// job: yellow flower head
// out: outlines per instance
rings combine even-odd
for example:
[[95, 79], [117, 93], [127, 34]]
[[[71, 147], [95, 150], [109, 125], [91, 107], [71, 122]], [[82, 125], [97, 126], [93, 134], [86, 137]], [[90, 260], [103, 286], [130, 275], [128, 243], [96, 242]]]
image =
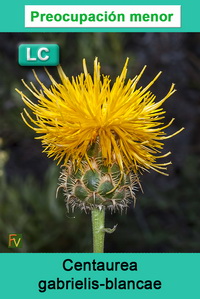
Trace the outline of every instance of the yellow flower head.
[[62, 83], [57, 83], [50, 74], [46, 71], [52, 83], [51, 87], [47, 88], [40, 80], [34, 71], [35, 78], [41, 86], [41, 90], [37, 90], [31, 81], [30, 87], [23, 81], [28, 90], [38, 99], [38, 104], [33, 103], [25, 94], [17, 90], [21, 95], [24, 102], [32, 112], [32, 116], [25, 108], [22, 117], [26, 124], [38, 133], [44, 147], [44, 151], [50, 157], [54, 157], [59, 163], [63, 161], [65, 166], [69, 160], [75, 165], [79, 165], [82, 159], [86, 159], [91, 166], [90, 159], [88, 155], [89, 146], [98, 141], [104, 164], [108, 166], [114, 163], [118, 164], [122, 172], [132, 170], [136, 174], [144, 170], [153, 169], [162, 173], [170, 162], [161, 164], [157, 163], [157, 159], [168, 156], [171, 152], [161, 155], [161, 151], [163, 147], [163, 140], [173, 136], [180, 132], [183, 128], [170, 136], [166, 136], [164, 129], [171, 125], [173, 119], [166, 125], [163, 124], [165, 110], [161, 107], [165, 100], [171, 96], [175, 91], [173, 83], [167, 94], [162, 100], [155, 102], [156, 96], [149, 89], [156, 80], [160, 76], [161, 72], [144, 88], [137, 88], [137, 84], [143, 73], [146, 67], [134, 78], [126, 81], [128, 59], [127, 59], [122, 71], [113, 84], [109, 76], [100, 74], [100, 64], [97, 58], [94, 61], [94, 73], [92, 77], [88, 72], [85, 60], [83, 60], [83, 67], [84, 73], [70, 80], [59, 65], [58, 72]]

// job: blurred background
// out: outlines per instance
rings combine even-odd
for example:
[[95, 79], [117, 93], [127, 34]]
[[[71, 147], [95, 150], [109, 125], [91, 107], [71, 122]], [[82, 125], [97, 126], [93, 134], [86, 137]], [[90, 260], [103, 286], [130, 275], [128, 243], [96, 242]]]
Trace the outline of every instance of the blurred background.
[[[56, 191], [60, 169], [53, 160], [47, 158], [42, 152], [40, 141], [34, 139], [35, 135], [33, 131], [24, 124], [20, 115], [24, 106], [20, 96], [15, 91], [15, 87], [30, 95], [21, 82], [22, 77], [26, 82], [35, 81], [32, 73], [31, 68], [18, 66], [18, 44], [23, 43], [57, 43], [61, 50], [61, 65], [68, 76], [77, 75], [82, 71], [82, 59], [86, 57], [88, 68], [92, 74], [94, 57], [98, 56], [101, 63], [101, 70], [103, 74], [110, 74], [113, 81], [120, 72], [124, 64], [126, 57], [130, 57], [128, 76], [132, 78], [140, 71], [146, 63], [148, 67], [138, 86], [143, 86], [152, 80], [155, 75], [162, 69], [163, 74], [151, 89], [157, 96], [159, 101], [168, 91], [172, 82], [176, 84], [177, 91], [164, 105], [166, 112], [166, 124], [172, 117], [176, 118], [175, 123], [166, 131], [170, 134], [182, 127], [187, 128], [181, 133], [165, 142], [165, 153], [169, 150], [173, 153], [170, 157], [173, 164], [168, 168], [169, 177], [163, 176], [152, 171], [141, 176], [141, 182], [144, 192], [138, 191], [136, 207], [131, 206], [126, 214], [106, 214], [106, 227], [112, 227], [118, 223], [117, 230], [112, 234], [106, 235], [105, 252], [200, 252], [200, 114], [200, 33], [37, 33], [24, 33], [14, 34], [0, 33], [0, 196], [0, 252], [92, 252], [92, 237], [90, 215], [79, 211], [67, 214], [62, 191], [56, 199]], [[8, 249], [8, 233], [23, 233], [23, 247], [18, 249]], [[43, 68], [37, 67], [36, 71], [41, 80], [48, 86], [50, 83]], [[53, 76], [59, 81], [56, 68], [48, 68]]]

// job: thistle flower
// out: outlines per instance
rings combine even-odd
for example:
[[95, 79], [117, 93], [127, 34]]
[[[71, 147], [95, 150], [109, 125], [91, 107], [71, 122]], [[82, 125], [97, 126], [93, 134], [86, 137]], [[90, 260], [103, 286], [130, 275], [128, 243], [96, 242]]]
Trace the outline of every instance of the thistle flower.
[[[25, 86], [39, 102], [35, 104], [22, 92], [17, 90], [27, 107], [31, 110], [32, 114], [25, 109], [22, 115], [24, 122], [38, 134], [37, 139], [41, 139], [44, 150], [49, 157], [54, 157], [58, 164], [63, 163], [64, 167], [60, 179], [60, 187], [64, 188], [67, 205], [73, 208], [77, 206], [86, 211], [91, 210], [95, 214], [97, 210], [103, 211], [107, 208], [113, 210], [126, 208], [131, 198], [135, 201], [135, 186], [139, 181], [139, 174], [146, 170], [153, 170], [166, 175], [167, 166], [172, 162], [158, 163], [158, 159], [167, 157], [171, 152], [162, 155], [163, 141], [181, 132], [183, 128], [171, 135], [167, 136], [164, 130], [171, 125], [174, 119], [167, 124], [163, 123], [165, 115], [162, 105], [175, 91], [173, 83], [164, 98], [156, 102], [156, 97], [149, 89], [159, 77], [161, 72], [145, 87], [137, 87], [139, 81], [144, 72], [146, 65], [142, 70], [139, 75], [126, 81], [128, 57], [121, 73], [112, 84], [109, 76], [100, 74], [100, 64], [97, 57], [94, 61], [94, 71], [93, 78], [88, 72], [85, 59], [83, 62], [83, 73], [76, 77], [68, 78], [59, 65], [57, 69], [62, 83], [57, 83], [46, 69], [46, 72], [51, 82], [50, 88], [45, 87], [34, 71], [34, 75], [42, 90], [38, 90], [32, 82], [28, 85], [22, 80]], [[93, 223], [98, 222], [95, 218]]]
[[[42, 90], [38, 91], [31, 81], [31, 88], [22, 80], [25, 86], [38, 100], [38, 104], [34, 104], [27, 96], [18, 90], [25, 104], [33, 111], [34, 119], [25, 108], [22, 117], [25, 123], [35, 131], [41, 135], [36, 139], [41, 139], [44, 149], [48, 156], [58, 160], [58, 165], [62, 160], [65, 167], [71, 165], [74, 170], [72, 175], [75, 176], [78, 168], [83, 169], [83, 164], [93, 171], [95, 167], [105, 166], [110, 169], [115, 165], [111, 189], [115, 189], [112, 185], [118, 184], [124, 174], [129, 174], [131, 170], [137, 177], [140, 172], [151, 169], [166, 175], [166, 166], [172, 162], [162, 163], [158, 163], [157, 160], [168, 156], [170, 152], [160, 155], [164, 140], [178, 134], [183, 128], [171, 135], [166, 136], [164, 129], [170, 126], [174, 120], [173, 118], [166, 126], [163, 122], [165, 112], [161, 106], [175, 91], [173, 83], [166, 96], [158, 102], [155, 102], [156, 97], [149, 89], [158, 78], [161, 72], [144, 88], [137, 88], [137, 84], [147, 66], [144, 67], [138, 76], [125, 82], [127, 71], [128, 57], [120, 76], [119, 75], [111, 87], [111, 81], [109, 76], [101, 76], [100, 71], [100, 64], [96, 58], [94, 62], [94, 73], [93, 77], [88, 73], [85, 60], [83, 60], [83, 66], [84, 72], [71, 80], [67, 77], [59, 65], [58, 72], [62, 83], [57, 83], [50, 74], [46, 71], [52, 83], [51, 87], [47, 88], [40, 80], [34, 71], [34, 75], [36, 79], [41, 86]], [[97, 152], [100, 152], [98, 160], [94, 161], [94, 156], [89, 155], [89, 150], [94, 144], [98, 144]], [[65, 172], [66, 176], [61, 176], [66, 180], [69, 174]], [[31, 122], [35, 125], [34, 127], [29, 123]], [[70, 187], [66, 191], [72, 191]], [[121, 175], [119, 179], [118, 171]], [[101, 180], [97, 178], [98, 183]]]
[[[38, 104], [34, 104], [27, 96], [18, 90], [21, 95], [24, 102], [33, 112], [35, 116], [34, 119], [26, 109], [24, 109], [23, 121], [36, 132], [43, 135], [35, 138], [42, 140], [42, 143], [48, 156], [58, 160], [58, 164], [63, 160], [65, 165], [70, 161], [78, 166], [84, 157], [91, 167], [91, 160], [88, 156], [88, 150], [93, 143], [98, 141], [101, 149], [104, 165], [110, 166], [114, 163], [118, 164], [122, 172], [126, 170], [131, 170], [136, 174], [142, 170], [152, 169], [166, 174], [159, 170], [166, 170], [166, 166], [171, 163], [157, 163], [157, 159], [166, 157], [171, 153], [169, 152], [164, 155], [160, 155], [163, 145], [163, 140], [171, 137], [179, 133], [183, 128], [168, 137], [164, 131], [164, 129], [170, 126], [174, 120], [173, 118], [167, 125], [163, 125], [163, 121], [165, 112], [161, 106], [175, 91], [173, 83], [165, 98], [155, 103], [156, 96], [148, 90], [158, 78], [161, 72], [144, 88], [136, 88], [139, 81], [146, 67], [146, 65], [138, 76], [125, 82], [127, 70], [128, 58], [121, 73], [116, 79], [112, 87], [109, 76], [100, 76], [100, 64], [96, 58], [94, 62], [94, 78], [88, 73], [85, 60], [83, 60], [83, 66], [84, 72], [71, 80], [67, 77], [59, 65], [58, 70], [62, 83], [57, 83], [46, 70], [52, 84], [49, 89], [42, 83], [34, 72], [35, 77], [41, 86], [42, 90], [38, 91], [31, 81], [31, 88], [22, 80], [27, 89], [38, 99]], [[36, 126], [34, 127], [28, 122], [25, 116]]]

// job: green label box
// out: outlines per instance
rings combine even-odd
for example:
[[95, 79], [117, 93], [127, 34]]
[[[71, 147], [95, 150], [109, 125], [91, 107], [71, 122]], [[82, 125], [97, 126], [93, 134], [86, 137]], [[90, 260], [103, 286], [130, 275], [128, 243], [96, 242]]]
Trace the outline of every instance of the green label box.
[[59, 46], [56, 44], [20, 44], [18, 48], [18, 61], [19, 65], [24, 66], [57, 66], [59, 63]]

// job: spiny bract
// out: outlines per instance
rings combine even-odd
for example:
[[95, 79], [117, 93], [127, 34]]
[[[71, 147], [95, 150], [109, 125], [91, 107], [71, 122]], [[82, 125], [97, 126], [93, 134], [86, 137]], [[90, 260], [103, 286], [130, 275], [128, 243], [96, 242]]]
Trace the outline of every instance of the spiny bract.
[[90, 167], [87, 161], [82, 161], [78, 168], [74, 168], [74, 166], [70, 161], [64, 169], [60, 177], [61, 184], [60, 184], [59, 188], [63, 188], [66, 196], [66, 200], [67, 208], [71, 207], [73, 211], [75, 207], [78, 207], [85, 211], [95, 208], [101, 209], [106, 208], [110, 209], [111, 211], [122, 210], [128, 207], [131, 198], [135, 201], [135, 196], [134, 192], [136, 189], [137, 178], [131, 173], [121, 173], [119, 166], [115, 163], [110, 166], [105, 166], [103, 163], [101, 154], [99, 150], [98, 142], [92, 146], [88, 152], [88, 156], [91, 158]]

